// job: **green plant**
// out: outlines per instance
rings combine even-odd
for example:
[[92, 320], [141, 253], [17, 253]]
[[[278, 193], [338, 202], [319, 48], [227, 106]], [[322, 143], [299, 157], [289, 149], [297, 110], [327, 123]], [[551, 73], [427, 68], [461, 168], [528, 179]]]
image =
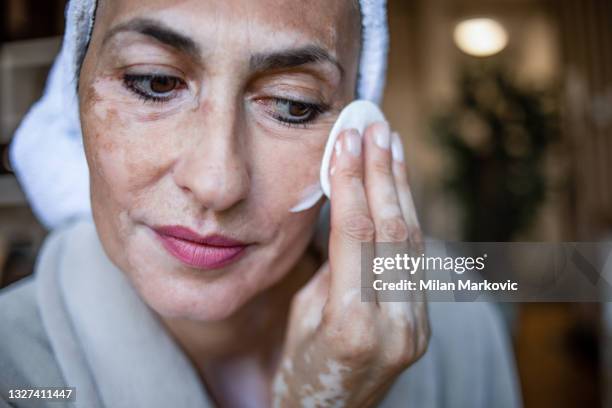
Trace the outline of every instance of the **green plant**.
[[436, 116], [432, 124], [433, 133], [438, 141], [450, 155], [451, 166], [444, 181], [444, 189], [456, 198], [461, 208], [463, 239], [470, 241], [509, 241], [533, 221], [537, 209], [545, 197], [546, 181], [542, 167], [546, 151], [550, 144], [557, 136], [557, 116], [554, 100], [549, 94], [532, 91], [524, 91], [499, 70], [489, 68], [466, 71], [460, 77], [458, 103], [451, 110]]

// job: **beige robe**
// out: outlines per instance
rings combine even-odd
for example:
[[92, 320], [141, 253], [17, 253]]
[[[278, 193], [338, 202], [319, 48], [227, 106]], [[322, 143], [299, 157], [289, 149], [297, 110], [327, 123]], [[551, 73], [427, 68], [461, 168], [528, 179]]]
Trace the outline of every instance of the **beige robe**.
[[[124, 275], [109, 260], [103, 251], [92, 221], [81, 221], [54, 232], [48, 237], [38, 259], [35, 275], [0, 291], [0, 407], [157, 408], [200, 408], [213, 406], [192, 364], [133, 289]], [[499, 408], [520, 406], [518, 387], [508, 336], [494, 305], [486, 303], [446, 303], [432, 302], [429, 308], [432, 327], [432, 337], [427, 353], [400, 376], [379, 406], [384, 408], [419, 407]], [[27, 400], [8, 400], [8, 388], [42, 387], [57, 386], [76, 386], [76, 401], [68, 403]]]

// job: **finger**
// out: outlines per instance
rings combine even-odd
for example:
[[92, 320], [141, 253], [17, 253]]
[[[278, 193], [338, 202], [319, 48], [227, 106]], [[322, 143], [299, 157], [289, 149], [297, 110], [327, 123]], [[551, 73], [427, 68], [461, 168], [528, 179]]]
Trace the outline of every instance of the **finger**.
[[[413, 256], [421, 255], [421, 246], [420, 231], [413, 202], [408, 183], [404, 157], [403, 147], [397, 133], [393, 132], [389, 137], [389, 141], [383, 139], [385, 143], [377, 143], [383, 147], [389, 146], [388, 150], [382, 149], [386, 154], [387, 166], [372, 161], [372, 168], [379, 171], [368, 172], [367, 177], [371, 176], [375, 182], [372, 188], [372, 198], [370, 202], [376, 203], [377, 198], [384, 194], [385, 189], [389, 189], [388, 178], [392, 179], [393, 192], [395, 196], [386, 195], [384, 202], [378, 203], [380, 209], [389, 207], [390, 203], [396, 206], [392, 209], [373, 211], [377, 226], [377, 231], [381, 231], [385, 239], [380, 241], [397, 243], [393, 245], [377, 245], [376, 256], [394, 256], [398, 253]], [[413, 302], [425, 299], [417, 288], [416, 292], [410, 291], [387, 293], [376, 293], [383, 314], [388, 322], [393, 326], [409, 327], [414, 318], [415, 311]], [[389, 279], [392, 275], [396, 280], [407, 279], [418, 284], [421, 276], [419, 272], [413, 274], [409, 271], [399, 270], [385, 274]], [[377, 214], [392, 214], [395, 218], [397, 210], [401, 222], [394, 218], [377, 221]], [[377, 138], [375, 134], [377, 130], [387, 130], [373, 128], [374, 136], [366, 139], [376, 142]], [[376, 176], [377, 173], [388, 173], [389, 177]], [[377, 187], [381, 192], [375, 193]], [[381, 134], [378, 139], [384, 138]], [[372, 147], [373, 152], [377, 151]]]
[[[329, 248], [329, 260], [331, 269], [329, 302], [332, 311], [343, 312], [344, 308], [350, 304], [361, 303], [359, 293], [362, 284], [361, 279], [362, 243], [371, 243], [375, 235], [374, 224], [369, 212], [363, 179], [363, 164], [362, 141], [358, 131], [351, 129], [344, 132], [339, 136], [330, 168], [331, 184], [331, 226]], [[363, 282], [371, 288], [371, 283]], [[371, 263], [370, 259], [362, 261]]]
[[405, 164], [403, 144], [400, 136], [397, 132], [393, 132], [391, 138], [391, 145], [393, 161], [393, 174], [403, 217], [408, 227], [408, 239], [412, 246], [419, 251], [423, 251], [423, 246], [422, 235], [409, 183], [408, 178], [406, 164]]
[[385, 242], [404, 242], [407, 238], [408, 229], [401, 210], [392, 169], [391, 136], [389, 125], [385, 122], [377, 122], [367, 127], [364, 135], [365, 155], [365, 183], [369, 209], [374, 221], [376, 234], [375, 239], [376, 243]]
[[[419, 223], [409, 183], [405, 159], [403, 144], [400, 136], [397, 132], [393, 132], [391, 138], [391, 146], [393, 161], [393, 174], [403, 216], [408, 226], [408, 251], [413, 256], [420, 256], [425, 250], [423, 241], [422, 232]], [[411, 301], [418, 302], [423, 302], [427, 299], [425, 291], [418, 290], [409, 292]], [[425, 278], [423, 270], [420, 270], [410, 277], [418, 285], [420, 281]]]
[[[365, 184], [369, 207], [374, 221], [376, 233], [375, 257], [393, 257], [398, 253], [404, 253], [408, 249], [405, 245], [407, 237], [408, 229], [401, 210], [392, 169], [391, 136], [389, 125], [385, 122], [377, 122], [367, 127], [364, 135], [365, 157]], [[376, 292], [377, 303], [379, 304], [383, 314], [397, 316], [396, 310], [401, 310], [401, 319], [405, 319], [409, 312], [406, 304], [399, 303], [395, 305], [390, 303], [389, 300], [396, 300], [398, 294], [394, 293]], [[392, 281], [403, 279], [405, 274], [403, 271], [389, 270], [381, 277], [385, 280]]]

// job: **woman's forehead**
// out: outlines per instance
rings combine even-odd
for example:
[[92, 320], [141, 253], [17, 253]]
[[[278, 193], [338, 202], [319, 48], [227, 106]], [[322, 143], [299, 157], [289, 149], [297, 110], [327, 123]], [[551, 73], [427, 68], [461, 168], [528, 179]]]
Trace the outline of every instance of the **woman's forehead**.
[[272, 42], [296, 46], [302, 43], [317, 43], [334, 53], [359, 37], [360, 21], [359, 11], [355, 0], [157, 0], [102, 0], [97, 22], [104, 26], [104, 30], [110, 30], [133, 19], [154, 19], [189, 35], [195, 42], [206, 43], [215, 39], [222, 39], [227, 46], [237, 43], [255, 49], [260, 45], [264, 49]]

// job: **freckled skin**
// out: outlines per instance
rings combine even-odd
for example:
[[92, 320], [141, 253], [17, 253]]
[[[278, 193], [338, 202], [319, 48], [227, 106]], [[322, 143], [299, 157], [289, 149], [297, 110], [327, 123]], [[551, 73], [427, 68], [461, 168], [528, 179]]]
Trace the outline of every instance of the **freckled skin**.
[[[90, 176], [92, 210], [100, 239], [109, 258], [125, 273], [143, 300], [154, 310], [194, 364], [214, 399], [222, 406], [266, 406], [291, 407], [303, 401], [317, 405], [328, 400], [337, 406], [367, 406], [381, 398], [381, 389], [398, 373], [397, 364], [391, 369], [384, 358], [346, 358], [346, 347], [379, 338], [372, 330], [393, 334], [387, 319], [370, 320], [375, 316], [356, 296], [342, 297], [337, 286], [338, 274], [358, 275], [352, 262], [360, 258], [357, 251], [335, 256], [323, 267], [306, 252], [322, 202], [301, 214], [288, 212], [302, 198], [303, 190], [317, 182], [320, 162], [327, 136], [341, 109], [354, 98], [359, 56], [360, 16], [353, 0], [100, 0], [94, 28], [79, 80], [80, 115]], [[165, 225], [183, 225], [203, 235], [217, 233], [252, 244], [238, 261], [216, 270], [200, 271], [183, 264], [163, 249], [152, 228]], [[314, 44], [328, 51], [343, 67], [344, 75], [330, 63], [317, 63], [295, 69], [251, 73], [250, 56]], [[192, 39], [202, 53], [197, 59], [137, 32], [121, 32], [107, 38], [112, 29], [134, 18], [154, 19]], [[279, 121], [270, 100], [304, 100], [329, 107], [314, 120], [301, 126], [289, 127]], [[180, 78], [180, 85], [164, 101], [144, 101], [126, 78], [145, 74]], [[348, 164], [335, 163], [336, 191], [347, 190], [346, 196], [366, 201], [361, 181], [346, 178]], [[333, 210], [331, 253], [340, 253], [337, 247], [344, 245], [342, 228], [353, 223], [339, 221], [338, 215], [356, 213], [349, 208]], [[419, 345], [406, 365], [422, 355], [428, 336], [426, 312], [413, 313], [407, 309], [403, 315], [415, 320], [422, 331]], [[349, 327], [330, 323], [329, 313], [339, 301], [347, 314], [356, 317]], [[262, 395], [240, 395], [237, 384], [258, 385]], [[412, 336], [400, 336], [395, 348], [401, 351]], [[396, 207], [378, 211], [391, 216], [403, 213]], [[354, 280], [345, 288], [355, 294]], [[334, 321], [347, 322], [346, 314]]]
[[[287, 211], [297, 202], [304, 188], [317, 180], [318, 165], [327, 133], [341, 107], [352, 99], [357, 67], [358, 43], [338, 37], [337, 30], [343, 30], [351, 38], [358, 38], [358, 14], [349, 1], [321, 2], [320, 7], [296, 1], [106, 1], [101, 3], [80, 79], [81, 114], [86, 152], [91, 170], [93, 212], [103, 244], [111, 259], [127, 273], [147, 302], [162, 315], [190, 317], [201, 320], [221, 320], [231, 315], [252, 298], [283, 278], [299, 259], [310, 239], [320, 205], [302, 214], [291, 214]], [[197, 273], [169, 258], [152, 236], [150, 225], [185, 225], [199, 232], [220, 232], [244, 241], [256, 243], [249, 256], [217, 273]], [[321, 44], [332, 52], [346, 69], [347, 75], [331, 87], [299, 74], [274, 75], [255, 82], [246, 68], [251, 54], [313, 42]], [[177, 71], [186, 72], [193, 91], [164, 108], [144, 103], [123, 88], [120, 78], [122, 66], [142, 64], [170, 66]], [[308, 127], [291, 129], [276, 123], [248, 98], [281, 86], [295, 89], [295, 95], [322, 94], [333, 109]], [[103, 46], [102, 39], [110, 28], [134, 17], [155, 18], [193, 38], [202, 47], [203, 61], [192, 62], [167, 52], [165, 48], [139, 34], [127, 33], [116, 36]], [[117, 214], [122, 212], [128, 214], [121, 225]]]

